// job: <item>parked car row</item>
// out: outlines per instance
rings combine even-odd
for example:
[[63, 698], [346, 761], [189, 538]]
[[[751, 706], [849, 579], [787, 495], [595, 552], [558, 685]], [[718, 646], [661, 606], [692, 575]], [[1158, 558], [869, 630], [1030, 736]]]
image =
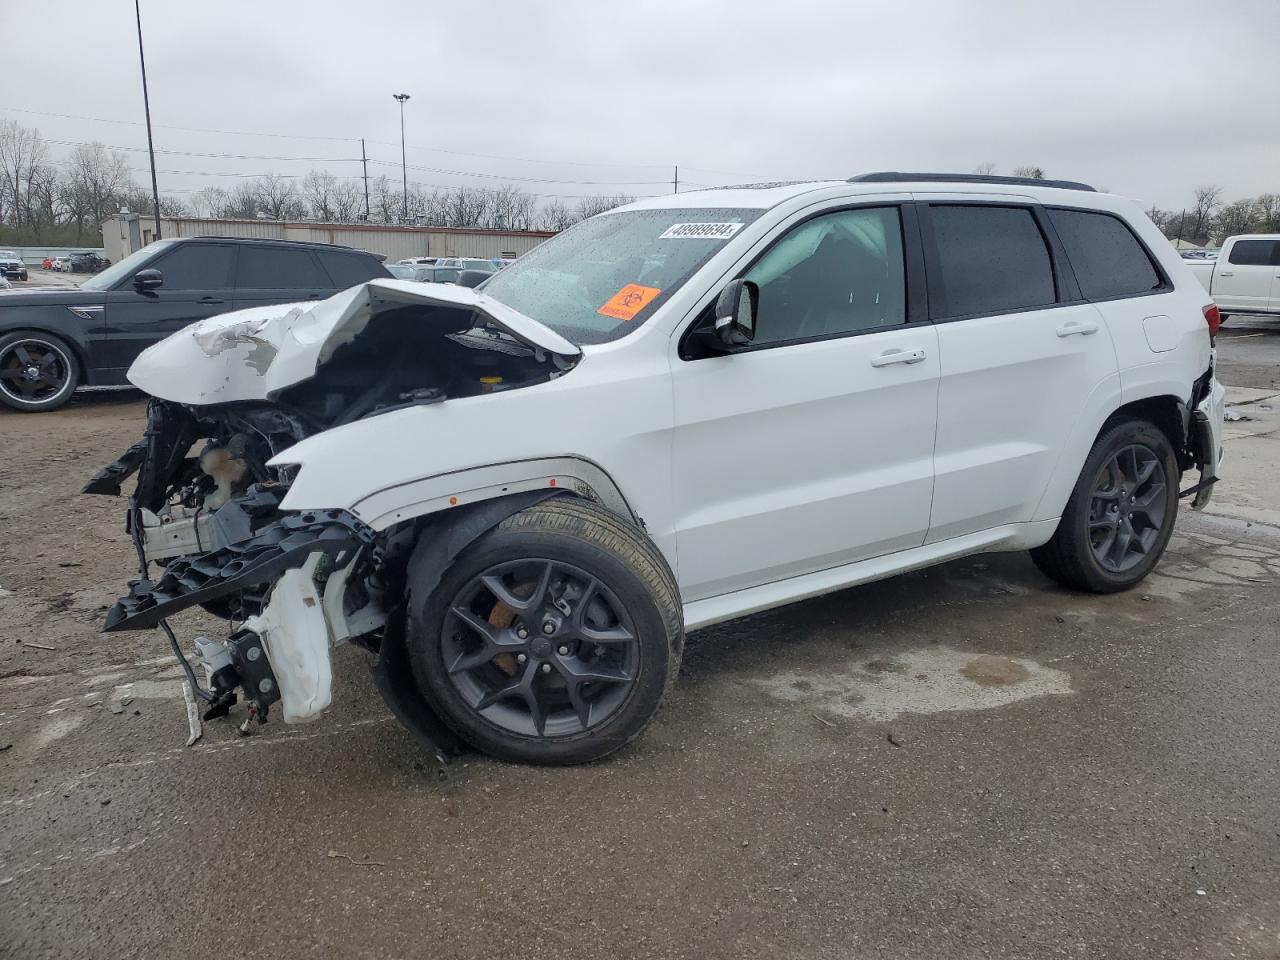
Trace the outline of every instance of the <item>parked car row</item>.
[[55, 272], [98, 273], [110, 265], [110, 260], [92, 252], [81, 252], [44, 257], [41, 268]]

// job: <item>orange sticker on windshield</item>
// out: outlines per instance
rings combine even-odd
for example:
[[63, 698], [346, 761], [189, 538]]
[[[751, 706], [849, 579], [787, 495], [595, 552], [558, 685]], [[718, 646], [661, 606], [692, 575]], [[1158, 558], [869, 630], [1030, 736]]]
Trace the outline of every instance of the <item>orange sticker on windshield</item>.
[[624, 286], [598, 310], [598, 314], [617, 319], [627, 321], [632, 319], [661, 293], [660, 289], [631, 283]]

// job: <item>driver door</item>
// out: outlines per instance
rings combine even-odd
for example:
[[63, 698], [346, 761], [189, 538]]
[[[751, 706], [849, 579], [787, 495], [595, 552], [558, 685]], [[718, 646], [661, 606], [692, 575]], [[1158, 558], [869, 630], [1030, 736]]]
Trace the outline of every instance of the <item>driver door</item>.
[[800, 222], [777, 239], [741, 276], [758, 284], [760, 292], [753, 343], [732, 353], [700, 356], [685, 349], [674, 363], [673, 491], [680, 589], [686, 603], [922, 545], [929, 526], [939, 375], [937, 333], [925, 316], [922, 286], [918, 249], [912, 217], [906, 238], [902, 209], [893, 205], [832, 211]]
[[105, 368], [126, 369], [146, 347], [194, 322], [233, 309], [231, 277], [236, 248], [228, 244], [182, 242], [145, 267], [160, 271], [164, 282], [159, 289], [140, 291], [135, 288], [132, 277], [126, 279], [106, 295], [100, 337], [97, 346], [97, 365]]

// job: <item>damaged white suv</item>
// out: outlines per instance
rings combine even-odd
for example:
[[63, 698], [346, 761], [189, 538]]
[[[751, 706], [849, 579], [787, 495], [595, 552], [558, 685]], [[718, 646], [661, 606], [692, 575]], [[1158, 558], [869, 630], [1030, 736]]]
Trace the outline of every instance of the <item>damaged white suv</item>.
[[871, 174], [848, 181], [738, 187], [644, 200], [585, 221], [522, 257], [477, 289], [376, 279], [319, 303], [253, 309], [207, 319], [146, 350], [128, 378], [153, 397], [145, 438], [89, 483], [87, 492], [114, 493], [136, 471], [127, 519], [143, 572], [108, 615], [105, 630], [152, 628], [194, 604], [231, 621], [226, 639], [200, 641], [210, 715], [225, 714], [240, 693], [259, 721], [277, 701], [286, 723], [316, 718], [331, 702], [330, 648], [349, 641], [371, 651], [377, 685], [395, 712], [443, 756], [467, 744], [503, 758], [556, 764], [594, 760], [640, 733], [676, 676], [687, 630], [975, 552], [1030, 549], [1042, 571], [1069, 587], [1104, 592], [1132, 587], [1154, 567], [1174, 528], [1182, 473], [1198, 467], [1194, 507], [1207, 502], [1219, 463], [1223, 392], [1213, 373], [1217, 310], [1166, 240], [1133, 203], [1073, 183], [925, 174]]

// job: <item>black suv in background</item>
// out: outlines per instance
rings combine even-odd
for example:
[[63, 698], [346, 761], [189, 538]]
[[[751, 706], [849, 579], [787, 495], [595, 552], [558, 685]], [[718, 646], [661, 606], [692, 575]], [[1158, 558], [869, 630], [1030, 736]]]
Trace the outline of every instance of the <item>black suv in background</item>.
[[201, 237], [158, 240], [87, 280], [77, 290], [44, 290], [0, 295], [0, 403], [27, 413], [53, 410], [65, 403], [78, 385], [125, 385], [128, 367], [143, 349], [189, 324], [217, 314], [260, 305], [322, 299], [370, 279], [391, 277], [378, 256], [348, 248], [324, 244], [238, 238]]

